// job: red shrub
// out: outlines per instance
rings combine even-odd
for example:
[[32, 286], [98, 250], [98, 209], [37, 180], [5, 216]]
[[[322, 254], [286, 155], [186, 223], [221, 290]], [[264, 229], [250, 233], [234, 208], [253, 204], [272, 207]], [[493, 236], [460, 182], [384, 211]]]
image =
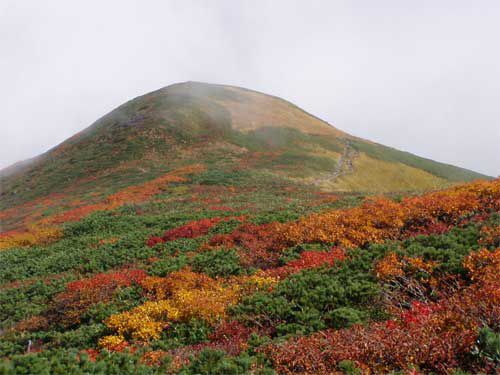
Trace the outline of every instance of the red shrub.
[[247, 348], [247, 342], [253, 330], [236, 321], [232, 321], [230, 322], [222, 322], [209, 337], [210, 341], [209, 347], [226, 351], [228, 354], [236, 356], [238, 355]]
[[79, 322], [81, 314], [93, 305], [99, 302], [106, 302], [110, 300], [118, 288], [130, 286], [134, 284], [139, 284], [147, 275], [144, 270], [134, 269], [126, 270], [98, 274], [90, 278], [74, 281], [67, 284], [66, 291], [59, 294], [54, 298], [54, 303], [51, 309], [52, 318], [66, 325], [71, 325]]
[[447, 224], [440, 222], [432, 222], [425, 225], [417, 228], [413, 228], [406, 230], [405, 237], [413, 237], [418, 235], [422, 235], [443, 234], [449, 231], [452, 227], [452, 225]]
[[172, 229], [165, 232], [162, 238], [164, 242], [175, 240], [181, 238], [195, 238], [204, 235], [208, 234], [209, 230], [214, 226], [219, 223], [222, 219], [217, 217], [216, 218], [204, 219], [199, 220], [190, 222], [184, 225], [177, 228]]
[[98, 274], [90, 278], [74, 281], [67, 284], [67, 291], [72, 292], [80, 292], [86, 290], [94, 290], [98, 289], [103, 290], [115, 289], [118, 287], [129, 286], [135, 283], [140, 283], [147, 275], [144, 270], [136, 269], [132, 269], [128, 270], [118, 271]]
[[194, 238], [202, 236], [208, 234], [209, 230], [223, 220], [222, 218], [215, 217], [217, 218], [210, 218], [193, 221], [179, 227], [171, 229], [165, 232], [163, 236], [161, 237], [154, 236], [147, 240], [147, 245], [152, 247], [159, 243], [163, 243], [174, 240], [182, 238]]
[[472, 363], [469, 354], [473, 348], [478, 336], [478, 329], [484, 324], [494, 328], [500, 325], [500, 280], [498, 276], [500, 269], [500, 248], [494, 252], [476, 254], [466, 259], [466, 265], [470, 265], [470, 272], [477, 276], [475, 283], [436, 303], [426, 303], [414, 302], [410, 309], [402, 312], [397, 319], [381, 322], [375, 322], [365, 326], [354, 326], [348, 329], [323, 331], [310, 336], [290, 340], [283, 344], [273, 344], [261, 349], [273, 360], [276, 370], [280, 373], [304, 373], [327, 374], [334, 372], [341, 360], [352, 360], [363, 368], [370, 369], [376, 373], [384, 373], [418, 367], [424, 372], [447, 373], [458, 367], [476, 372], [488, 372], [493, 370], [493, 363]]
[[151, 237], [147, 240], [146, 245], [150, 247], [154, 247], [155, 245], [160, 244], [165, 242], [162, 238], [157, 236], [152, 236], [154, 237]]
[[310, 251], [306, 251], [300, 254], [300, 258], [293, 260], [284, 266], [272, 269], [269, 269], [265, 271], [266, 276], [270, 276], [284, 278], [305, 269], [316, 268], [325, 265], [331, 266], [336, 262], [345, 260], [346, 256], [345, 252], [340, 248], [333, 248], [328, 252]]
[[216, 235], [211, 238], [208, 244], [211, 247], [237, 248], [242, 264], [249, 266], [253, 266], [262, 268], [266, 268], [277, 264], [280, 255], [277, 234], [275, 230], [277, 223], [258, 225], [251, 223], [245, 223], [229, 234], [221, 235]]

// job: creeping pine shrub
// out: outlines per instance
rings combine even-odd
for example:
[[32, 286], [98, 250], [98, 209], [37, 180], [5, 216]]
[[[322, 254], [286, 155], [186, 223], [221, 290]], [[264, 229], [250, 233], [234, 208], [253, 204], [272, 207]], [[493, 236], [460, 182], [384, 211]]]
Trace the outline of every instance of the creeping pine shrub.
[[476, 250], [479, 248], [478, 241], [480, 237], [480, 227], [477, 225], [470, 225], [464, 228], [453, 228], [450, 232], [440, 235], [418, 236], [414, 238], [408, 239], [401, 243], [404, 250], [399, 253], [413, 257], [422, 257], [424, 261], [433, 261], [439, 264], [436, 271], [441, 273], [464, 274], [465, 272], [462, 263], [464, 256], [468, 255], [471, 250]]
[[240, 186], [254, 177], [250, 172], [241, 170], [235, 171], [230, 171], [211, 169], [192, 177], [192, 182], [202, 185], [212, 185], [235, 186]]
[[154, 276], [159, 276], [164, 277], [172, 272], [177, 271], [184, 267], [188, 262], [188, 258], [184, 255], [180, 255], [176, 257], [170, 257], [158, 260], [152, 264], [149, 273]]
[[500, 332], [494, 332], [491, 328], [487, 327], [483, 327], [479, 333], [477, 354], [480, 356], [485, 358], [500, 365]]
[[224, 219], [218, 223], [209, 230], [209, 235], [222, 234], [227, 234], [231, 233], [241, 225], [245, 218], [241, 217], [236, 217], [234, 218]]
[[225, 352], [219, 350], [205, 349], [197, 357], [193, 359], [189, 365], [184, 367], [178, 374], [189, 375], [193, 374], [202, 375], [231, 375], [246, 374], [250, 371], [253, 361], [251, 357], [243, 355], [236, 357], [230, 357], [225, 354]]
[[361, 369], [360, 369], [356, 366], [354, 362], [348, 360], [344, 360], [344, 361], [339, 362], [338, 367], [344, 374], [349, 375], [360, 375], [362, 374]]
[[109, 353], [104, 356], [100, 356], [94, 361], [84, 354], [74, 350], [51, 350], [27, 355], [19, 355], [13, 356], [0, 364], [0, 374], [11, 375], [29, 375], [33, 374], [42, 375], [90, 374], [129, 375], [142, 374], [146, 375], [161, 374], [166, 372], [158, 367], [151, 367], [142, 363], [139, 355], [128, 353]]
[[234, 275], [240, 275], [244, 270], [240, 263], [238, 254], [233, 250], [215, 250], [213, 251], [208, 251], [197, 254], [191, 261], [191, 266], [194, 272], [204, 273], [211, 277], [215, 277], [219, 276], [224, 277]]
[[190, 345], [202, 343], [207, 341], [213, 329], [207, 322], [201, 319], [194, 318], [186, 322], [174, 322], [170, 323], [169, 329], [163, 331], [159, 340], [155, 340], [152, 344], [155, 349], [169, 349], [172, 347], [184, 345]]
[[307, 270], [294, 275], [277, 284], [271, 292], [259, 292], [244, 299], [240, 304], [233, 308], [233, 313], [241, 320], [275, 327], [277, 335], [296, 334], [305, 334], [329, 327], [341, 328], [365, 321], [374, 311], [373, 304], [380, 288], [371, 274], [361, 271], [351, 262], [345, 262], [336, 267]]

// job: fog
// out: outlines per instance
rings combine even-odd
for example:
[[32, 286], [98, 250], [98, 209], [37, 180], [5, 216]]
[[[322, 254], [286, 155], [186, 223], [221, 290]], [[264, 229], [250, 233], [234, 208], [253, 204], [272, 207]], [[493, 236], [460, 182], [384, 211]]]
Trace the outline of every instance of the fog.
[[451, 0], [413, 1], [396, 0], [362, 1], [221, 1], [73, 1], [1, 0], [0, 6], [0, 99], [2, 114], [0, 125], [0, 168], [46, 151], [129, 99], [176, 82], [191, 80], [242, 86], [285, 98], [346, 132], [420, 155], [496, 176], [500, 174], [500, 50], [497, 45], [500, 34], [500, 2]]

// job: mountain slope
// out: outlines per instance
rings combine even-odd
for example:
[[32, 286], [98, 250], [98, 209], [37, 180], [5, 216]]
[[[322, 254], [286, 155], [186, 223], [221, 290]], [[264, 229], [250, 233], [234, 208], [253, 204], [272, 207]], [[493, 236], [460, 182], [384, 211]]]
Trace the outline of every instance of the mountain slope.
[[[352, 137], [280, 99], [233, 87], [190, 83], [171, 86], [126, 103], [85, 130], [44, 154], [1, 171], [0, 250], [0, 374], [100, 373], [139, 374], [259, 374], [402, 373], [494, 373], [500, 359], [498, 355], [500, 288], [500, 179], [455, 185], [455, 181], [480, 175]], [[449, 184], [453, 186], [420, 194], [391, 194], [375, 197], [359, 193], [426, 189]]]
[[193, 82], [187, 82], [169, 86], [129, 101], [98, 120], [91, 126], [40, 156], [9, 168], [0, 173], [1, 193], [0, 210], [5, 210], [58, 194], [58, 203], [68, 203], [77, 196], [79, 200], [96, 201], [127, 186], [145, 182], [174, 169], [195, 163], [203, 163], [207, 170], [193, 182], [203, 184], [249, 184], [257, 186], [272, 181], [282, 181], [334, 191], [384, 192], [433, 189], [450, 183], [488, 177], [468, 170], [436, 162], [351, 136], [282, 99], [242, 88]]

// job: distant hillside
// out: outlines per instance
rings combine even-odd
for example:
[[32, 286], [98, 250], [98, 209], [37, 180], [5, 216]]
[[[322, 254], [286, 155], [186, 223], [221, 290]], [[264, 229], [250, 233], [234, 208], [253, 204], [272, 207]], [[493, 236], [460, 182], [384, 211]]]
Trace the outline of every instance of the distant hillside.
[[59, 203], [68, 203], [75, 199], [92, 201], [97, 200], [127, 186], [150, 180], [173, 169], [194, 163], [203, 163], [207, 171], [195, 179], [194, 183], [218, 185], [245, 184], [256, 185], [278, 181], [330, 191], [361, 192], [386, 192], [434, 189], [452, 183], [488, 177], [475, 172], [423, 158], [351, 136], [282, 99], [242, 88], [194, 82], [187, 82], [169, 86], [129, 101], [102, 117], [89, 127], [42, 155], [4, 170], [0, 174], [1, 192], [0, 211], [56, 195]]

